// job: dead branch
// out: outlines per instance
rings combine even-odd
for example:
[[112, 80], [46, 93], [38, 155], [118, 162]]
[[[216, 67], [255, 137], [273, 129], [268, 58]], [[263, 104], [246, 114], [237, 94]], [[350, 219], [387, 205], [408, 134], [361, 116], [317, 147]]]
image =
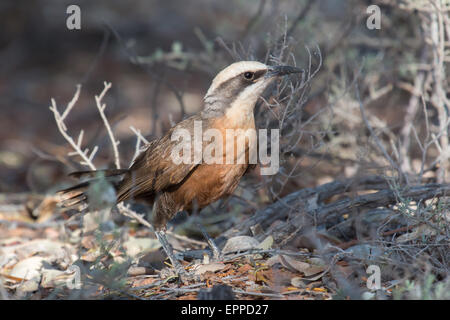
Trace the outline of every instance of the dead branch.
[[84, 130], [81, 130], [76, 143], [73, 139], [67, 132], [67, 127], [64, 121], [78, 100], [80, 93], [81, 85], [77, 85], [77, 89], [75, 94], [63, 113], [61, 114], [58, 109], [54, 98], [50, 99], [52, 104], [49, 108], [53, 112], [56, 123], [61, 134], [74, 150], [74, 153], [68, 153], [72, 156], [76, 154], [80, 156], [82, 160], [80, 163], [87, 166], [92, 170], [95, 170], [96, 168], [92, 161], [99, 147], [95, 146], [90, 154], [88, 148], [82, 150], [82, 142], [84, 134]]
[[102, 101], [104, 97], [107, 92], [111, 87], [111, 83], [104, 82], [104, 88], [100, 95], [96, 95], [95, 98], [97, 108], [102, 119], [109, 136], [113, 150], [115, 162], [116, 169], [120, 169], [120, 161], [118, 149], [119, 141], [116, 141], [110, 125], [108, 120], [107, 119], [104, 111], [106, 107], [106, 104], [102, 103]]
[[[268, 234], [274, 234], [274, 228], [270, 225], [277, 220], [282, 220], [283, 222], [276, 226], [276, 230], [288, 230], [293, 228], [293, 221], [285, 219], [292, 214], [294, 218], [301, 216], [309, 216], [314, 223], [318, 225], [325, 223], [330, 219], [346, 213], [350, 213], [357, 209], [384, 207], [398, 203], [405, 199], [418, 202], [438, 197], [447, 196], [450, 192], [450, 184], [430, 184], [407, 187], [402, 189], [394, 190], [390, 188], [383, 177], [373, 176], [359, 179], [358, 183], [352, 184], [352, 178], [341, 182], [337, 181], [319, 186], [315, 188], [309, 188], [297, 191], [283, 198], [271, 205], [257, 212], [251, 217], [239, 224], [239, 229], [233, 228], [224, 233], [224, 236], [228, 237], [250, 234], [250, 227], [258, 224], [267, 231], [257, 236], [258, 239], [262, 239]], [[335, 201], [327, 204], [323, 202], [334, 195], [346, 193], [358, 190], [379, 190], [378, 192], [367, 194]]]
[[371, 125], [368, 120], [365, 110], [364, 105], [360, 97], [358, 83], [356, 80], [355, 85], [356, 97], [359, 104], [362, 119], [364, 123], [369, 131], [371, 136], [374, 140], [377, 146], [382, 153], [384, 157], [388, 160], [391, 166], [396, 169], [399, 175], [403, 178], [407, 185], [408, 183], [409, 185], [409, 181], [408, 177], [402, 170], [399, 166], [390, 156], [387, 152], [385, 148], [378, 137], [375, 133]]
[[267, 227], [276, 220], [283, 220], [292, 212], [296, 211], [299, 207], [310, 199], [314, 199], [315, 202], [322, 202], [336, 194], [340, 194], [356, 190], [379, 190], [387, 187], [386, 181], [383, 177], [375, 176], [370, 176], [357, 179], [348, 179], [341, 181], [336, 181], [312, 188], [306, 188], [292, 193], [280, 199], [276, 202], [257, 212], [251, 217], [240, 223], [238, 228], [233, 228], [224, 233], [224, 236], [228, 238], [235, 236], [249, 234], [251, 227], [259, 224], [263, 227]]

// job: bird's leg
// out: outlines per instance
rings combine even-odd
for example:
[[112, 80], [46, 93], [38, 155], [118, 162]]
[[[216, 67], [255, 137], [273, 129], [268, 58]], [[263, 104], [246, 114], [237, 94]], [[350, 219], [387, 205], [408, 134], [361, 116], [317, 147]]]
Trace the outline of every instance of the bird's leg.
[[175, 256], [172, 246], [170, 244], [167, 239], [166, 234], [164, 230], [159, 230], [155, 231], [155, 234], [162, 246], [165, 252], [169, 258], [178, 275], [185, 274], [186, 272], [178, 260]]
[[215, 261], [219, 261], [222, 259], [222, 255], [220, 250], [217, 246], [214, 241], [209, 235], [205, 229], [202, 224], [198, 223], [197, 225], [199, 228], [203, 236], [212, 250], [213, 254], [213, 258]]

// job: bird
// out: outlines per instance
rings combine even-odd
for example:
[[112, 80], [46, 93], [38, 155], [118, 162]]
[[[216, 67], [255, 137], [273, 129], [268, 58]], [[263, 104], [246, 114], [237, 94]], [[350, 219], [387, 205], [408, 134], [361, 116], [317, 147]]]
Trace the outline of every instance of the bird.
[[[180, 147], [180, 141], [174, 138], [174, 134], [182, 132], [188, 136], [183, 146], [194, 144], [196, 126], [204, 132], [212, 129], [225, 136], [228, 130], [235, 130], [242, 135], [248, 130], [255, 130], [254, 107], [266, 88], [276, 79], [287, 75], [304, 72], [300, 68], [284, 65], [270, 66], [257, 61], [240, 61], [231, 64], [219, 72], [214, 78], [203, 99], [203, 110], [179, 122], [160, 138], [149, 142], [128, 169], [111, 169], [92, 171], [79, 171], [71, 173], [71, 177], [80, 178], [87, 177], [88, 180], [61, 191], [64, 195], [75, 191], [76, 195], [66, 199], [73, 206], [80, 203], [89, 203], [87, 188], [97, 179], [99, 171], [106, 180], [111, 182], [116, 192], [116, 203], [129, 200], [147, 203], [153, 208], [152, 224], [156, 235], [178, 275], [186, 274], [186, 272], [174, 255], [173, 250], [166, 238], [166, 225], [176, 214], [182, 211], [190, 212], [201, 209], [216, 201], [233, 193], [242, 177], [251, 168], [250, 155], [257, 147], [257, 140], [237, 134], [232, 140], [220, 139], [214, 142], [222, 148], [212, 148], [215, 159], [224, 160], [213, 163], [206, 163], [202, 161], [193, 161], [175, 162], [173, 156]], [[243, 139], [245, 148], [234, 151], [236, 144]], [[199, 146], [205, 150], [207, 143], [202, 139]], [[188, 158], [191, 160], [195, 157], [193, 148]], [[231, 149], [231, 161], [225, 161]]]

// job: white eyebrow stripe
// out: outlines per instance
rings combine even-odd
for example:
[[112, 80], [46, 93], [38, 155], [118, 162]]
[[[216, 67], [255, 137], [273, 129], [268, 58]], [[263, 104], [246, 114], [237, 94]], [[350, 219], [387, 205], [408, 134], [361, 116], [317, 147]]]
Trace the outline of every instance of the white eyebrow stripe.
[[213, 79], [212, 83], [205, 96], [205, 97], [212, 93], [219, 86], [226, 81], [242, 73], [250, 70], [254, 72], [267, 69], [266, 65], [257, 61], [240, 61], [242, 62], [237, 62], [230, 65], [218, 73], [218, 75]]

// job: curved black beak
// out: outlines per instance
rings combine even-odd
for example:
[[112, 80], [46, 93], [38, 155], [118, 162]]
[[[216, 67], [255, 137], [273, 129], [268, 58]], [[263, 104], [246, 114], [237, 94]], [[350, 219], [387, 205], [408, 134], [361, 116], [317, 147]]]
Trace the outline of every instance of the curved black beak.
[[266, 77], [282, 76], [294, 73], [302, 73], [305, 71], [302, 69], [290, 66], [270, 66], [267, 73], [266, 72]]

